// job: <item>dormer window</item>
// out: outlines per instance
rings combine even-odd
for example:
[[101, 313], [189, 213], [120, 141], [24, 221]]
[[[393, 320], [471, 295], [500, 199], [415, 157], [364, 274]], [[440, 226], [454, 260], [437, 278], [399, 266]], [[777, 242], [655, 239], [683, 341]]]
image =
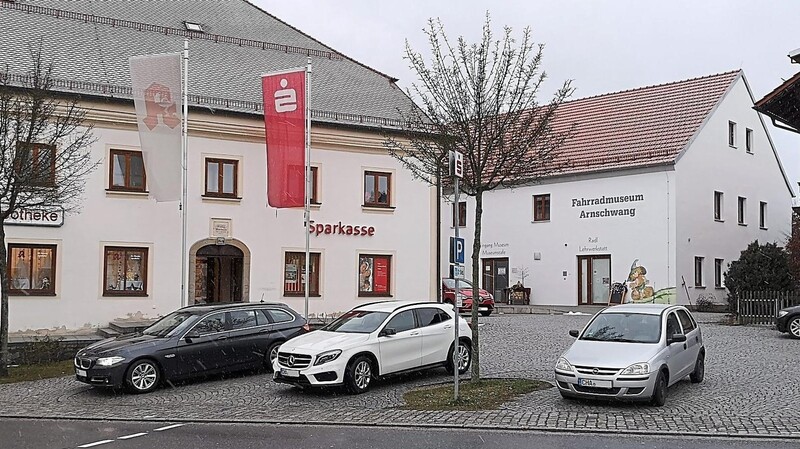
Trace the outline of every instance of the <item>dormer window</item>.
[[184, 24], [186, 29], [189, 31], [204, 33], [204, 31], [201, 25], [197, 23], [185, 21]]

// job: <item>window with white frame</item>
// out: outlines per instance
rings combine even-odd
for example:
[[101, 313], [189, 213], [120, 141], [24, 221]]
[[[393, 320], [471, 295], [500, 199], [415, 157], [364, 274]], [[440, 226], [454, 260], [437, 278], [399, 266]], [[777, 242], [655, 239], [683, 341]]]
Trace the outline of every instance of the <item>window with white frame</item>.
[[746, 128], [746, 152], [748, 153], [752, 153], [753, 151], [753, 130], [748, 128]]
[[761, 203], [760, 201], [759, 214], [759, 227], [763, 229], [767, 229], [767, 203], [762, 201]]
[[704, 257], [696, 256], [694, 262], [694, 287], [704, 287], [704, 277], [703, 273]]
[[738, 197], [738, 224], [742, 225], [746, 225], [746, 198], [742, 197]]
[[734, 147], [736, 146], [736, 123], [729, 120], [728, 125], [728, 140], [729, 146]]
[[723, 288], [723, 263], [724, 263], [723, 259], [715, 258], [714, 277], [714, 282], [715, 288]]
[[715, 191], [714, 194], [714, 219], [722, 222], [723, 212], [723, 201], [724, 197], [723, 192]]

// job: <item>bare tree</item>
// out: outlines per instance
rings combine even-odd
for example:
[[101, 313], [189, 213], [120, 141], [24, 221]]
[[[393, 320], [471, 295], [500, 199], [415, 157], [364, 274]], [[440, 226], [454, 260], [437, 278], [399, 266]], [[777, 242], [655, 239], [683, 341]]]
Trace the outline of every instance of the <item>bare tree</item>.
[[[536, 96], [546, 77], [541, 68], [543, 45], [532, 43], [530, 28], [525, 29], [519, 42], [515, 40], [509, 27], [505, 27], [501, 39], [495, 40], [490, 27], [490, 17], [487, 13], [480, 42], [470, 44], [461, 36], [453, 47], [439, 19], [430, 19], [425, 30], [430, 46], [430, 60], [413, 50], [407, 42], [405, 57], [419, 78], [409, 93], [421, 103], [422, 110], [404, 116], [404, 128], [400, 136], [386, 138], [385, 147], [416, 177], [432, 185], [437, 184], [437, 173], [447, 173], [446, 156], [453, 149], [464, 154], [464, 176], [461, 181], [462, 191], [476, 200], [475, 224], [472, 259], [473, 298], [479, 298], [478, 288], [483, 193], [497, 189], [533, 183], [557, 169], [552, 162], [554, 152], [568, 137], [570, 130], [558, 132], [552, 126], [557, 109], [572, 93], [571, 82], [566, 80], [547, 105], [537, 104]], [[472, 380], [480, 380], [480, 374], [477, 301], [473, 301], [472, 318], [473, 363]]]
[[81, 200], [86, 178], [100, 163], [92, 161], [89, 147], [94, 141], [92, 127], [84, 124], [86, 111], [79, 106], [77, 98], [58, 95], [53, 89], [52, 65], [44, 61], [40, 44], [39, 50], [31, 51], [32, 61], [30, 70], [25, 74], [12, 74], [7, 67], [0, 74], [0, 281], [2, 288], [0, 307], [0, 376], [8, 375], [8, 338], [9, 324], [8, 292], [10, 288], [5, 228], [6, 222], [15, 212], [62, 208], [66, 211], [76, 210]]

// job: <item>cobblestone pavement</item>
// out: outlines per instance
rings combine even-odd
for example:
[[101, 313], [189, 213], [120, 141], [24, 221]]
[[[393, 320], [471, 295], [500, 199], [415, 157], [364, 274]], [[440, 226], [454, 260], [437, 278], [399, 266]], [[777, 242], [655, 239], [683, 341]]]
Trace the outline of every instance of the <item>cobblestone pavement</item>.
[[[84, 385], [69, 377], [0, 386], [0, 416], [12, 417], [125, 419], [291, 423], [366, 424], [412, 426], [445, 426], [502, 429], [583, 430], [602, 432], [800, 437], [800, 409], [796, 406], [800, 391], [797, 374], [800, 363], [800, 343], [767, 328], [728, 326], [713, 323], [719, 315], [699, 315], [707, 346], [706, 381], [697, 385], [685, 380], [670, 388], [666, 406], [659, 408], [636, 404], [572, 401], [562, 399], [555, 388], [528, 394], [494, 411], [474, 412], [421, 412], [401, 409], [404, 392], [417, 386], [447, 382], [450, 378], [441, 370], [380, 381], [366, 394], [351, 396], [337, 390], [304, 391], [273, 383], [268, 374], [244, 374], [230, 378], [199, 381], [163, 388], [147, 395], [118, 394]], [[566, 330], [583, 327], [589, 316], [537, 315], [500, 315], [481, 319], [481, 364], [483, 377], [523, 377], [553, 381], [552, 368], [558, 356], [572, 341]]]

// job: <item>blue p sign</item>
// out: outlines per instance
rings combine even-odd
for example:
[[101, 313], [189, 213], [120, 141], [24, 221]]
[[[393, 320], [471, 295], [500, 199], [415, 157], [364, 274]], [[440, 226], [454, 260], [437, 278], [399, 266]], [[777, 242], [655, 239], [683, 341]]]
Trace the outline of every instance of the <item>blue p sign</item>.
[[465, 259], [465, 246], [463, 238], [450, 237], [450, 262], [457, 264], [463, 264]]

